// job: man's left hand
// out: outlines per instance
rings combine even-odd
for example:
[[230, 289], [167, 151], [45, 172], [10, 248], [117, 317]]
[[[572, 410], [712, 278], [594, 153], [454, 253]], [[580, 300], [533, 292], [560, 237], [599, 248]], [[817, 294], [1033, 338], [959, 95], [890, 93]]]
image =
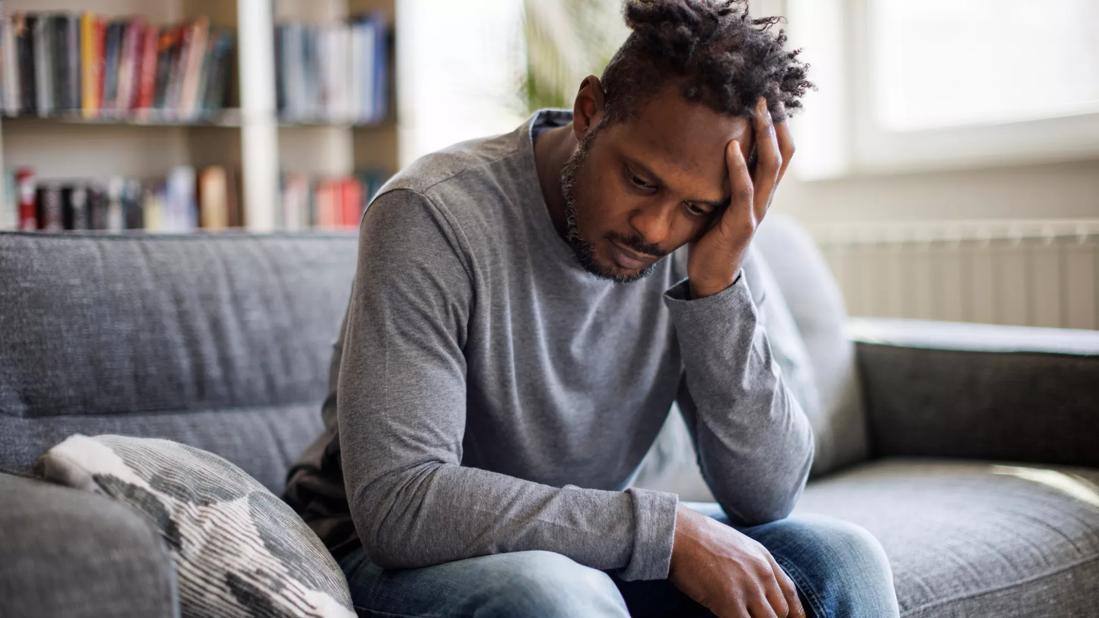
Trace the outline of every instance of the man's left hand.
[[741, 267], [749, 245], [758, 227], [770, 206], [774, 193], [794, 153], [793, 140], [782, 107], [778, 111], [782, 121], [774, 122], [764, 97], [760, 97], [753, 116], [752, 127], [758, 160], [754, 170], [749, 170], [739, 141], [733, 140], [726, 144], [725, 159], [731, 186], [731, 200], [716, 222], [699, 238], [689, 244], [688, 277], [692, 298], [703, 298], [717, 293], [732, 285]]

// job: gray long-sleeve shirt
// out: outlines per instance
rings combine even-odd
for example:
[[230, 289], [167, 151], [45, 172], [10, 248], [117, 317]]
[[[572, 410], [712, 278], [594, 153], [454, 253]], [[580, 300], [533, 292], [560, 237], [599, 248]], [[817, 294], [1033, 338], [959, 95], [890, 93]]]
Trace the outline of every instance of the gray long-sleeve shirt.
[[386, 568], [425, 566], [484, 554], [538, 549], [558, 552], [590, 567], [616, 571], [624, 579], [654, 579], [668, 576], [678, 499], [674, 494], [628, 487], [675, 400], [692, 431], [707, 484], [734, 522], [755, 523], [784, 517], [804, 488], [813, 455], [811, 427], [784, 382], [759, 319], [749, 260], [732, 286], [711, 297], [687, 300], [686, 246], [662, 259], [648, 278], [622, 285], [586, 274], [553, 226], [536, 175], [532, 131], [568, 122], [567, 112], [543, 110], [510, 134], [465, 142], [420, 159], [387, 183], [361, 220], [358, 262], [349, 305], [332, 358], [329, 395], [322, 408], [326, 430], [291, 470], [286, 496], [337, 556], [361, 542], [372, 561]]

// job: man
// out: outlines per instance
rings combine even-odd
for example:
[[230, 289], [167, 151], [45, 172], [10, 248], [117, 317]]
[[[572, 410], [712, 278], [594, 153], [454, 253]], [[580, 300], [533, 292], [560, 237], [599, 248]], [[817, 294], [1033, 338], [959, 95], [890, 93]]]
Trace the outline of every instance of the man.
[[[805, 68], [770, 29], [775, 20], [752, 20], [741, 3], [712, 0], [629, 0], [624, 12], [633, 32], [602, 75], [583, 80], [571, 113], [544, 109], [510, 134], [466, 142], [420, 159], [385, 185], [362, 219], [357, 274], [331, 367], [330, 393], [322, 409], [326, 430], [290, 474], [287, 498], [318, 533], [344, 568], [358, 610], [368, 616], [622, 616], [626, 615], [813, 616], [896, 616], [891, 572], [880, 546], [864, 530], [831, 519], [786, 518], [803, 489], [813, 456], [812, 430], [775, 364], [748, 282], [749, 245], [794, 151], [783, 110], [796, 108], [806, 87]], [[675, 400], [691, 427], [705, 477], [720, 505], [711, 516], [684, 508], [673, 494], [628, 486]]]

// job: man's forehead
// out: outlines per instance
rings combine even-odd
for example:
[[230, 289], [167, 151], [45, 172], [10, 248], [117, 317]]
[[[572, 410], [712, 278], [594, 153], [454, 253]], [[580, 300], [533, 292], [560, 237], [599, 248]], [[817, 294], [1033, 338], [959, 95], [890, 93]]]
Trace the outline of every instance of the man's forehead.
[[680, 96], [655, 98], [618, 126], [618, 141], [624, 155], [638, 160], [658, 175], [677, 177], [697, 187], [705, 187], [707, 192], [724, 192], [727, 175], [725, 149], [728, 142], [735, 139], [740, 141], [743, 149], [750, 149], [752, 134], [748, 119], [721, 114], [702, 104], [688, 102]]

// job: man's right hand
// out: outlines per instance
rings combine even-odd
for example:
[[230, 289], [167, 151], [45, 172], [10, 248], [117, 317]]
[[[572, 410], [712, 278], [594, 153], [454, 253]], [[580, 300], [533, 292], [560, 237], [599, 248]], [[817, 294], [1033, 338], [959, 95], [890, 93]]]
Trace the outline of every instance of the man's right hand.
[[794, 584], [763, 545], [727, 525], [680, 505], [677, 512], [669, 579], [677, 588], [721, 618], [806, 618]]

